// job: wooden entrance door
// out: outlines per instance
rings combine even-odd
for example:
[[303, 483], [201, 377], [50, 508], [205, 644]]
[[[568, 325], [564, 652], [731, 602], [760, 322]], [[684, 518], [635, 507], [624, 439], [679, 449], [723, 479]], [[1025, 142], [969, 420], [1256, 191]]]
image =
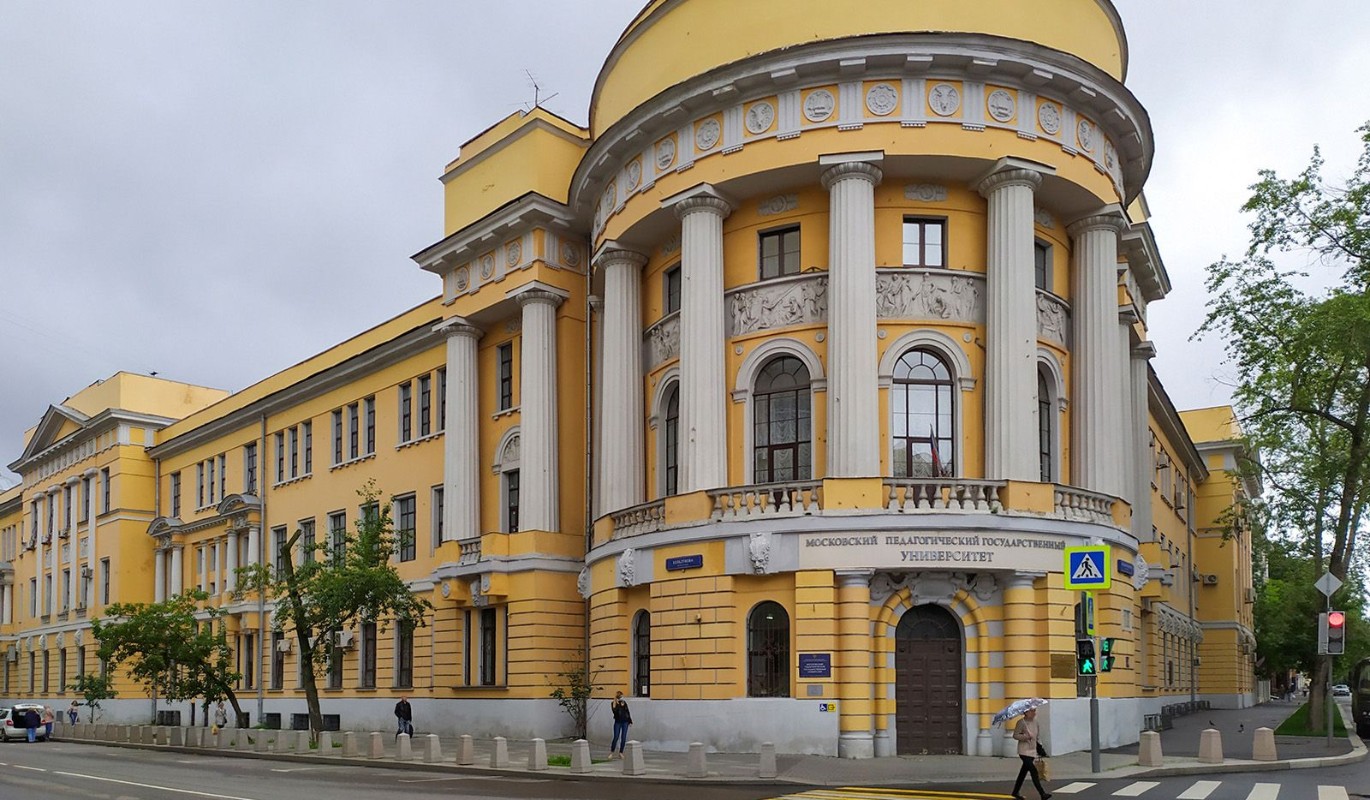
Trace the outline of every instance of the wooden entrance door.
[[896, 734], [899, 754], [959, 754], [963, 752], [962, 731], [963, 714], [962, 639], [959, 625], [950, 612], [937, 605], [923, 605], [911, 609], [903, 615], [896, 629], [895, 663], [896, 677]]

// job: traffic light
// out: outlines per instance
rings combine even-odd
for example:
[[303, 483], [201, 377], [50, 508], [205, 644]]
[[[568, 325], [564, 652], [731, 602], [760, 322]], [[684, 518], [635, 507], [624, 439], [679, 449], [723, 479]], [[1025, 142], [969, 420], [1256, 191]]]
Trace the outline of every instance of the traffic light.
[[1341, 655], [1345, 653], [1346, 620], [1345, 612], [1334, 610], [1326, 613], [1327, 631], [1327, 655]]
[[1102, 638], [1099, 656], [1099, 672], [1110, 672], [1114, 666], [1115, 657], [1113, 653], [1115, 638]]
[[1090, 638], [1077, 639], [1077, 674], [1081, 676], [1097, 676], [1097, 664], [1094, 640]]

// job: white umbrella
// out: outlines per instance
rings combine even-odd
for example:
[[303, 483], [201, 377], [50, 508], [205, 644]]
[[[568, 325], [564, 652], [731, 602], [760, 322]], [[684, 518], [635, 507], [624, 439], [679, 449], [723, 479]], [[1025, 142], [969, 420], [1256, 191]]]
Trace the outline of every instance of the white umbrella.
[[1046, 705], [1048, 701], [1042, 698], [1027, 698], [1015, 701], [996, 714], [992, 720], [994, 726], [1000, 725], [1008, 720], [1021, 715], [1030, 710]]

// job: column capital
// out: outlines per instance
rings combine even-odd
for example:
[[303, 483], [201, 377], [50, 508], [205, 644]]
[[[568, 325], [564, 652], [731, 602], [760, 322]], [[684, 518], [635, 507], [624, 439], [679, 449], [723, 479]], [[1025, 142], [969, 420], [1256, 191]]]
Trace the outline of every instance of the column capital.
[[595, 269], [604, 270], [611, 266], [622, 264], [639, 268], [646, 265], [648, 261], [648, 256], [640, 252], [621, 245], [615, 241], [611, 240], [603, 243], [591, 259]]
[[1157, 353], [1154, 343], [1150, 341], [1142, 341], [1132, 347], [1131, 352], [1132, 359], [1137, 360], [1148, 360], [1155, 357]]
[[671, 208], [678, 218], [682, 220], [688, 215], [701, 212], [714, 214], [722, 218], [727, 217], [735, 207], [734, 203], [710, 184], [703, 183], [662, 200], [662, 208]]
[[535, 281], [506, 293], [506, 298], [516, 300], [522, 308], [532, 304], [548, 304], [556, 307], [569, 297], [569, 293], [549, 285]]
[[1086, 233], [1097, 231], [1111, 231], [1115, 233], [1120, 233], [1128, 227], [1128, 221], [1121, 207], [1115, 204], [1104, 207], [1093, 213], [1076, 220], [1067, 226], [1067, 233], [1072, 237], [1078, 237]]
[[1037, 579], [1045, 577], [1045, 573], [1039, 572], [1016, 572], [1008, 576], [1006, 588], [1011, 589], [1032, 589]]
[[859, 153], [840, 156], [820, 156], [819, 165], [826, 167], [820, 176], [820, 182], [824, 189], [829, 189], [837, 182], [848, 179], [865, 179], [874, 186], [879, 185], [883, 178], [883, 171], [874, 163], [883, 160], [883, 153]]
[[1042, 174], [1037, 170], [1026, 168], [1011, 168], [992, 173], [979, 181], [976, 189], [981, 196], [987, 198], [996, 191], [1005, 188], [1020, 186], [1026, 187], [1035, 191], [1042, 183]]
[[875, 571], [872, 569], [843, 569], [841, 570], [835, 570], [834, 574], [838, 580], [839, 586], [846, 587], [869, 587]]
[[448, 337], [465, 336], [478, 340], [483, 336], [484, 330], [471, 324], [465, 319], [461, 317], [454, 317], [443, 321], [433, 326], [432, 331]]

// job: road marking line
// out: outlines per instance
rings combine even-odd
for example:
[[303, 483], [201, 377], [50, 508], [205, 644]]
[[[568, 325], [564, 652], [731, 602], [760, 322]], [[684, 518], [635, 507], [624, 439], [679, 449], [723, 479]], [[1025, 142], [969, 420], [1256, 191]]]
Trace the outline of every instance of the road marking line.
[[1139, 796], [1149, 790], [1159, 785], [1159, 782], [1137, 781], [1114, 792], [1112, 796], [1134, 797]]
[[273, 768], [269, 771], [280, 773], [290, 773], [295, 772], [310, 771], [319, 769], [323, 769], [323, 767], [312, 767], [284, 768]]
[[21, 765], [15, 764], [12, 768], [19, 769], [30, 770], [32, 771], [47, 772], [47, 769]]
[[1198, 781], [1188, 789], [1177, 797], [1177, 800], [1204, 800], [1221, 785], [1221, 781]]
[[53, 774], [119, 784], [176, 793], [212, 798], [219, 800], [256, 800], [253, 798], [246, 798], [237, 796], [217, 794], [157, 785], [140, 783], [78, 773], [64, 772], [53, 772]]
[[1269, 783], [1257, 783], [1253, 787], [1246, 800], [1277, 800], [1281, 785]]
[[1056, 789], [1053, 794], [1074, 794], [1082, 792], [1098, 784], [1089, 782], [1075, 782]]
[[1318, 800], [1349, 800], [1349, 796], [1345, 787], [1341, 786], [1320, 786], [1318, 788]]

